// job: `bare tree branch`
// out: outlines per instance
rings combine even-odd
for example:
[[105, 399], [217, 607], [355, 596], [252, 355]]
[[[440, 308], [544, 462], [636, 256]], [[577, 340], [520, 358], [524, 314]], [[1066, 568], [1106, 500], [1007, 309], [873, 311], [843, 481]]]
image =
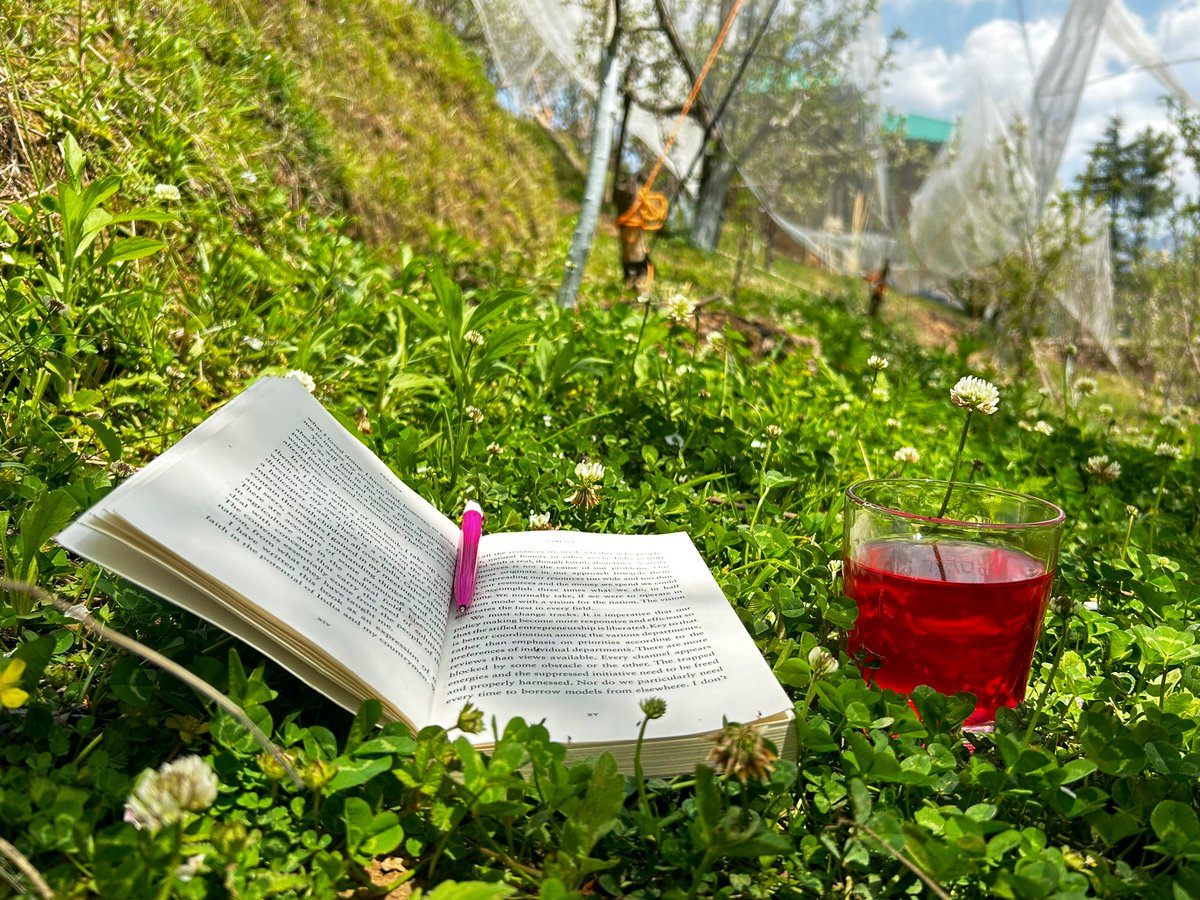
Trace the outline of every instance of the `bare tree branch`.
[[[655, 0], [655, 5], [660, 25], [668, 40], [677, 59], [686, 72], [692, 83], [696, 83], [699, 74], [689, 59], [672, 21], [666, 6], [665, 0]], [[700, 115], [706, 130], [712, 127], [715, 119], [702, 92], [697, 97], [695, 106], [700, 109]]]

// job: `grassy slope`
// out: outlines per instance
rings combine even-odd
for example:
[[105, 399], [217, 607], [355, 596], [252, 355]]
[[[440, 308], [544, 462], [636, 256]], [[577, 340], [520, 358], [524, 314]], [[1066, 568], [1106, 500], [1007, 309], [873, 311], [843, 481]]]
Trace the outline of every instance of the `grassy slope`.
[[402, 0], [287, 2], [243, 2], [247, 17], [277, 46], [283, 48], [301, 65], [303, 91], [332, 126], [335, 155], [344, 162], [351, 210], [358, 218], [362, 235], [383, 246], [398, 238], [412, 242], [445, 229], [491, 249], [553, 238], [559, 227], [554, 176], [543, 145], [525, 125], [501, 113], [479, 61], [438, 24]]
[[491, 251], [553, 237], [558, 227], [557, 187], [544, 139], [500, 111], [480, 64], [435, 21], [397, 1], [267, 4], [183, 0], [153, 8], [98, 0], [79, 4], [3, 0], [0, 10], [7, 32], [6, 57], [9, 113], [28, 128], [23, 142], [8, 117], [0, 118], [0, 131], [17, 164], [0, 185], [0, 200], [29, 195], [34, 172], [51, 164], [54, 146], [67, 129], [75, 132], [95, 163], [141, 180], [143, 189], [158, 183], [187, 185], [196, 192], [236, 203], [241, 172], [250, 171], [286, 191], [292, 208], [353, 215], [357, 232], [385, 249], [401, 241], [423, 246], [447, 231]]

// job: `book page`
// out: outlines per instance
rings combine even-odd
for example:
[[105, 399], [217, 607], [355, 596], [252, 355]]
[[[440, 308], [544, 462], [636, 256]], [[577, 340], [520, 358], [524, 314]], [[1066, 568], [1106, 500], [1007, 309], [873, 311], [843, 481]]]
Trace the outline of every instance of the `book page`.
[[636, 739], [642, 699], [659, 696], [667, 701], [667, 715], [650, 726], [649, 736], [698, 734], [722, 728], [722, 717], [745, 723], [776, 714], [792, 706], [686, 534], [635, 536], [535, 532], [489, 535], [482, 541], [475, 599], [468, 612], [452, 616], [439, 688], [440, 722], [451, 723], [468, 699], [502, 725], [513, 716], [544, 722], [554, 739], [566, 742], [607, 742]]
[[[251, 622], [263, 612], [321, 649], [378, 694], [419, 721], [430, 710], [446, 627], [458, 538], [455, 525], [399, 481], [390, 470], [322, 408], [294, 378], [262, 380], [215, 415], [221, 425], [189, 436], [153, 464], [153, 470], [134, 477], [88, 514], [88, 520], [113, 530], [143, 532], [167, 553], [257, 606], [242, 613]], [[69, 528], [62, 542], [71, 547]]]

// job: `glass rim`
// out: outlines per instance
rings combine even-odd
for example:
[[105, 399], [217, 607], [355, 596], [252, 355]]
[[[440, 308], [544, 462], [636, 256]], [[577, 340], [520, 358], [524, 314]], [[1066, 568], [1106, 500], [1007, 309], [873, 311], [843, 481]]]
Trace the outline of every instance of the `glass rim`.
[[1040, 506], [1054, 512], [1051, 517], [1041, 521], [1014, 523], [967, 521], [923, 515], [893, 508], [868, 500], [861, 496], [860, 491], [871, 486], [881, 484], [940, 486], [944, 488], [952, 482], [936, 479], [914, 479], [879, 478], [861, 480], [846, 487], [845, 495], [858, 506], [894, 516], [933, 524], [996, 530], [1012, 530], [1053, 527], [1063, 524], [1065, 520], [1065, 511], [1055, 503], [1027, 494], [968, 482], [954, 481], [955, 486], [979, 492], [1005, 496]]

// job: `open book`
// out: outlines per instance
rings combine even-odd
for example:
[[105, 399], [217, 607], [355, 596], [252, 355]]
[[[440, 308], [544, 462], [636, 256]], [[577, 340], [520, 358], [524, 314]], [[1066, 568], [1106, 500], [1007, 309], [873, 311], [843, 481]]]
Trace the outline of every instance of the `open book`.
[[[353, 710], [368, 696], [380, 699], [386, 715], [417, 729], [431, 724], [452, 725], [468, 700], [502, 725], [514, 716], [545, 723], [552, 737], [569, 745], [573, 757], [609, 750], [629, 772], [644, 698], [662, 697], [668, 713], [649, 725], [642, 761], [648, 774], [684, 773], [704, 758], [724, 720], [758, 724], [781, 749], [791, 734], [792, 705], [686, 534], [630, 536], [553, 531], [486, 535], [480, 544], [475, 599], [467, 612], [455, 612], [450, 598], [460, 534], [458, 526], [405, 485], [292, 378], [264, 378], [249, 388], [73, 523], [57, 539], [61, 544], [218, 626], [256, 648], [339, 704]], [[486, 733], [471, 738], [485, 748], [492, 738]]]

